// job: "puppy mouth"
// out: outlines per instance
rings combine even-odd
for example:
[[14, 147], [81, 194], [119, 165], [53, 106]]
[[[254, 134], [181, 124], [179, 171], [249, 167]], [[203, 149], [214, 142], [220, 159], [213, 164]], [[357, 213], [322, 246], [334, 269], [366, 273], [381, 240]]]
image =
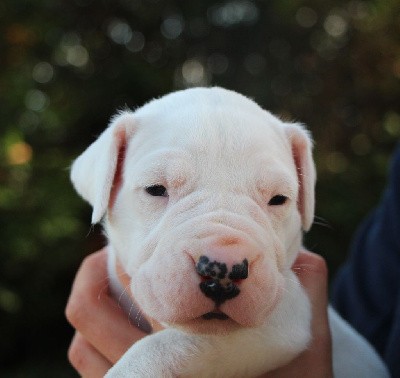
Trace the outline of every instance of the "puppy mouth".
[[218, 319], [219, 320], [225, 320], [229, 319], [229, 316], [219, 310], [215, 310], [210, 312], [209, 312], [202, 315], [201, 317], [206, 320]]

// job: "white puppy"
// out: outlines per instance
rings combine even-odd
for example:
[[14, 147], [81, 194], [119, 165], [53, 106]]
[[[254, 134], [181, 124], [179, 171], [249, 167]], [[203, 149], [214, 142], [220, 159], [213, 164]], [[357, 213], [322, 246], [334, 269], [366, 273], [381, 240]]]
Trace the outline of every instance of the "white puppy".
[[[197, 88], [177, 92], [152, 101], [134, 112], [122, 112], [113, 119], [109, 127], [73, 164], [71, 177], [76, 189], [93, 207], [93, 224], [102, 219], [109, 242], [109, 270], [113, 292], [121, 291], [117, 274], [117, 264], [132, 278], [129, 289], [145, 315], [162, 323], [167, 329], [149, 335], [133, 345], [109, 372], [107, 377], [244, 377], [257, 375], [285, 364], [305, 349], [310, 341], [310, 303], [291, 267], [301, 247], [302, 233], [310, 228], [313, 220], [315, 173], [309, 135], [301, 125], [283, 122], [244, 96], [219, 88]], [[384, 377], [388, 374], [380, 359], [364, 339], [354, 331], [330, 309], [330, 321], [333, 338], [334, 373], [336, 377]]]

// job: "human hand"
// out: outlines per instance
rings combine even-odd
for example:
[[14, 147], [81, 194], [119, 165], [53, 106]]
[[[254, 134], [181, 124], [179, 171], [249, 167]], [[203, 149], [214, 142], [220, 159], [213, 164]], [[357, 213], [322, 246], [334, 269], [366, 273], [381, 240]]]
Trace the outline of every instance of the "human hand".
[[69, 361], [78, 373], [86, 378], [92, 378], [103, 377], [106, 373], [121, 357], [131, 345], [146, 335], [145, 333], [131, 324], [127, 316], [110, 294], [107, 269], [107, 261], [106, 248], [85, 258], [76, 276], [66, 310], [66, 316], [68, 320], [76, 330], [68, 352]]
[[[89, 378], [102, 377], [120, 358], [127, 351], [131, 345], [147, 334], [132, 325], [123, 311], [111, 296], [108, 289], [107, 266], [106, 250], [104, 249], [87, 257], [83, 262], [76, 276], [66, 311], [67, 318], [76, 330], [75, 335], [71, 343], [68, 355], [70, 362], [80, 375]], [[292, 269], [296, 272], [312, 303], [313, 317], [312, 327], [313, 339], [309, 348], [289, 364], [275, 371], [262, 375], [266, 378], [281, 378], [298, 376], [307, 377], [332, 377], [331, 342], [327, 314], [327, 270], [324, 260], [319, 256], [309, 252], [300, 252]], [[121, 275], [124, 287], [128, 284], [128, 278]]]

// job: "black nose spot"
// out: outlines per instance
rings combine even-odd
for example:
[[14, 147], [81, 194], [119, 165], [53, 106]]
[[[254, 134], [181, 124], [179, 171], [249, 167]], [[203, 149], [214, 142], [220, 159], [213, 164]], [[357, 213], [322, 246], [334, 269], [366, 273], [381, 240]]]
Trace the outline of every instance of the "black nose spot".
[[229, 277], [231, 280], [235, 280], [246, 279], [248, 276], [248, 260], [246, 259], [244, 259], [242, 263], [233, 265], [231, 272], [229, 273]]
[[215, 261], [211, 262], [207, 256], [201, 256], [197, 264], [196, 265], [196, 269], [197, 273], [203, 277], [211, 277], [217, 279], [223, 279], [226, 277], [227, 273], [227, 268], [226, 264]]
[[200, 283], [200, 289], [204, 295], [208, 297], [214, 301], [217, 307], [219, 306], [227, 300], [231, 299], [235, 297], [240, 293], [240, 289], [234, 283], [230, 283], [226, 286], [222, 285], [218, 280], [210, 279]]
[[227, 275], [228, 271], [226, 264], [216, 261], [212, 261], [206, 256], [201, 256], [196, 265], [196, 271], [203, 279], [199, 286], [204, 295], [210, 298], [216, 303], [217, 307], [226, 301], [235, 297], [241, 292], [237, 284], [233, 282], [239, 280], [247, 278], [248, 274], [248, 262], [245, 258], [242, 263], [233, 265], [231, 272]]

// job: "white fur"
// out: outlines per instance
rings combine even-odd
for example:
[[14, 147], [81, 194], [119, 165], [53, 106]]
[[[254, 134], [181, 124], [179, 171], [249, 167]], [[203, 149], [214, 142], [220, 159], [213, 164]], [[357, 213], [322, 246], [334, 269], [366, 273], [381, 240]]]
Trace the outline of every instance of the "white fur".
[[[109, 372], [107, 377], [167, 377], [182, 376], [205, 377], [235, 377], [255, 376], [287, 363], [307, 347], [310, 340], [310, 303], [297, 278], [290, 269], [301, 246], [302, 230], [307, 231], [313, 222], [315, 170], [312, 158], [312, 143], [306, 130], [299, 124], [284, 123], [242, 95], [219, 88], [197, 88], [174, 93], [153, 101], [134, 112], [123, 112], [113, 119], [109, 127], [73, 164], [71, 178], [77, 190], [93, 207], [92, 222], [98, 222], [104, 216], [104, 225], [110, 243], [109, 268], [112, 289], [116, 296], [120, 290], [115, 269], [116, 257], [132, 279], [130, 290], [146, 315], [165, 324], [167, 329], [148, 336], [133, 345]], [[239, 296], [222, 304], [220, 309], [233, 320], [200, 320], [200, 329], [194, 319], [201, 319], [201, 315], [214, 309], [214, 304], [198, 290], [199, 278], [194, 269], [194, 262], [204, 251], [234, 261], [246, 258], [250, 263], [249, 277], [241, 283]], [[333, 337], [334, 369], [336, 377], [388, 377], [384, 366], [372, 348], [330, 308], [329, 312]], [[160, 183], [168, 188], [169, 197], [150, 197], [144, 188]], [[288, 201], [283, 206], [268, 206], [269, 199], [278, 194], [288, 196]]]

